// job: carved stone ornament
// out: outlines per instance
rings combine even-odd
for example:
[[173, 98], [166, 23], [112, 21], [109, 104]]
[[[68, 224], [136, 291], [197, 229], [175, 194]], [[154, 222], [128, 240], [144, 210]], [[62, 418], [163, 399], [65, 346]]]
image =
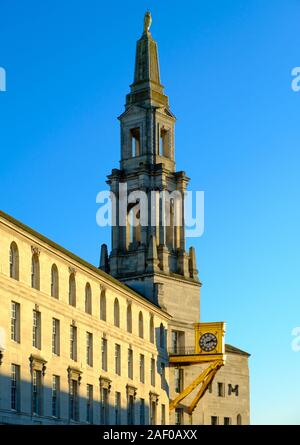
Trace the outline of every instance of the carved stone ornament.
[[151, 391], [150, 390], [149, 395], [150, 403], [155, 402], [156, 405], [158, 405], [159, 398], [159, 394], [155, 393]]
[[108, 390], [109, 393], [111, 389], [111, 380], [108, 378], [104, 376], [100, 376], [99, 378], [100, 388], [101, 389], [103, 388]]
[[148, 33], [152, 22], [152, 19], [150, 11], [148, 11], [145, 13], [144, 20], [144, 33]]
[[127, 398], [129, 398], [129, 396], [133, 396], [134, 400], [136, 398], [137, 392], [137, 388], [131, 385], [127, 384], [126, 386], [126, 390]]
[[101, 283], [100, 284], [100, 290], [101, 294], [103, 291], [105, 293], [107, 289], [106, 285]]
[[80, 369], [73, 367], [69, 366], [67, 369], [68, 377], [69, 384], [70, 383], [72, 379], [73, 380], [77, 381], [80, 386], [80, 384], [82, 378], [81, 373], [82, 375], [82, 371]]
[[41, 371], [43, 376], [45, 376], [46, 369], [46, 365], [47, 361], [41, 357], [33, 354], [31, 354], [29, 358], [30, 364], [30, 368], [31, 374], [34, 370], [37, 371]]
[[40, 254], [40, 249], [36, 246], [31, 246], [31, 250], [33, 255], [37, 255], [38, 257]]
[[76, 269], [73, 267], [69, 266], [69, 273], [75, 275], [76, 275]]

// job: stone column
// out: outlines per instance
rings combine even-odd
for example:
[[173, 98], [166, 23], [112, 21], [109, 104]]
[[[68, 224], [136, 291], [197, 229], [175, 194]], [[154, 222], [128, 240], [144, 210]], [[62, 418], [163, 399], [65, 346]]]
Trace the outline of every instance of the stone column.
[[111, 198], [112, 200], [112, 223], [111, 221], [112, 227], [112, 254], [116, 254], [119, 248], [119, 205], [118, 186], [119, 182], [117, 179], [113, 179], [111, 185], [111, 191], [114, 195], [115, 196]]

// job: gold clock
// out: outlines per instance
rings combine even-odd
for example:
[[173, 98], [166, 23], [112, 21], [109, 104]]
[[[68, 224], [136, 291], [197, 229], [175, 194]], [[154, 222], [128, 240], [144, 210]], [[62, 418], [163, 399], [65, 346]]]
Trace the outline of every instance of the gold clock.
[[208, 355], [215, 354], [225, 354], [225, 344], [224, 340], [225, 330], [225, 322], [211, 322], [209, 323], [195, 323], [195, 353], [198, 354]]
[[217, 346], [218, 341], [216, 335], [210, 332], [209, 332], [202, 334], [199, 340], [199, 344], [201, 349], [206, 352], [210, 352], [216, 348]]

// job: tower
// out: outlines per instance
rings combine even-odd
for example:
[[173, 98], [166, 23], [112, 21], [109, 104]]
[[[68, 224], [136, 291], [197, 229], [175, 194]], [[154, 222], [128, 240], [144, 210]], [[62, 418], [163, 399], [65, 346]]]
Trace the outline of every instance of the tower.
[[[126, 99], [125, 110], [119, 118], [121, 129], [121, 157], [119, 169], [113, 169], [107, 180], [111, 190], [113, 207], [112, 248], [109, 258], [106, 246], [102, 246], [100, 267], [169, 313], [172, 317], [169, 322], [166, 336], [168, 349], [171, 354], [193, 356], [195, 349], [195, 324], [200, 322], [200, 283], [196, 266], [195, 251], [193, 247], [186, 251], [185, 222], [185, 194], [189, 180], [184, 171], [176, 171], [175, 160], [175, 117], [170, 108], [168, 98], [161, 83], [160, 76], [157, 46], [150, 32], [151, 18], [150, 12], [145, 14], [143, 34], [137, 42], [133, 83]], [[170, 411], [169, 420], [170, 424], [205, 424], [215, 422], [215, 419], [241, 419], [241, 412], [245, 423], [249, 421], [249, 395], [247, 353], [227, 345], [225, 351], [229, 353], [228, 362], [218, 374], [219, 382], [217, 386], [235, 383], [235, 387], [240, 383], [245, 394], [238, 403], [226, 400], [222, 404], [219, 397], [205, 396], [191, 414], [189, 408], [194, 402], [195, 394], [190, 394]], [[172, 365], [169, 361], [169, 399], [175, 401], [179, 393], [184, 394], [188, 385], [204, 372], [205, 364], [192, 362], [186, 367], [176, 360]], [[157, 332], [156, 339], [161, 337]]]
[[[107, 181], [114, 196], [112, 238], [112, 248], [109, 260], [109, 273], [150, 300], [158, 304], [175, 315], [179, 314], [183, 321], [199, 321], [199, 289], [200, 285], [195, 264], [195, 253], [193, 248], [186, 252], [185, 244], [184, 205], [185, 194], [189, 179], [183, 171], [175, 171], [175, 117], [170, 108], [168, 98], [161, 83], [157, 45], [150, 32], [151, 14], [147, 12], [144, 19], [144, 30], [141, 38], [137, 41], [134, 74], [134, 80], [126, 99], [125, 110], [119, 117], [121, 129], [121, 157], [119, 169], [113, 169]], [[182, 308], [182, 301], [186, 302], [186, 309]], [[100, 267], [105, 267], [103, 259]]]

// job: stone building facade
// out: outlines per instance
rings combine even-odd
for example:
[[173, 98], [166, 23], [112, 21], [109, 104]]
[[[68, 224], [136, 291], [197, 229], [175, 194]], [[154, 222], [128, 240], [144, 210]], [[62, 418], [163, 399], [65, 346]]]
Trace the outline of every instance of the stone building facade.
[[230, 345], [226, 345], [226, 364], [218, 372], [211, 386], [204, 397], [200, 402], [198, 407], [193, 416], [193, 421], [200, 424], [235, 425], [248, 425], [250, 422], [249, 399], [249, 375], [248, 362], [249, 354]]
[[122, 424], [159, 423], [168, 421], [168, 359], [165, 341], [167, 326], [170, 317], [166, 312], [101, 271], [5, 214], [0, 212], [0, 355], [0, 423], [98, 423]]
[[[2, 212], [0, 220], [0, 423], [188, 424], [248, 424], [250, 420], [249, 411], [249, 386], [248, 353], [226, 344], [226, 364], [218, 372], [214, 380], [192, 415], [188, 414], [188, 407], [194, 394], [189, 395], [177, 408], [169, 413], [169, 402], [199, 375], [204, 365], [180, 366], [170, 365], [167, 352], [178, 349], [191, 350], [194, 346], [194, 324], [200, 321], [200, 287], [194, 247], [186, 251], [184, 204], [184, 193], [190, 180], [184, 172], [175, 170], [175, 117], [171, 110], [160, 79], [157, 45], [149, 30], [150, 16], [146, 14], [144, 31], [137, 43], [133, 85], [126, 99], [125, 112], [119, 117], [121, 128], [121, 157], [119, 169], [113, 169], [107, 182], [118, 204], [124, 194], [133, 196], [123, 216], [118, 205], [113, 215], [112, 248], [109, 256], [107, 246], [102, 245], [100, 268], [96, 268]], [[142, 194], [147, 198], [148, 212], [143, 224], [141, 210]], [[167, 203], [163, 198], [165, 192], [173, 195]], [[182, 224], [174, 224], [177, 216]], [[180, 194], [181, 200], [177, 201], [176, 193]]]

